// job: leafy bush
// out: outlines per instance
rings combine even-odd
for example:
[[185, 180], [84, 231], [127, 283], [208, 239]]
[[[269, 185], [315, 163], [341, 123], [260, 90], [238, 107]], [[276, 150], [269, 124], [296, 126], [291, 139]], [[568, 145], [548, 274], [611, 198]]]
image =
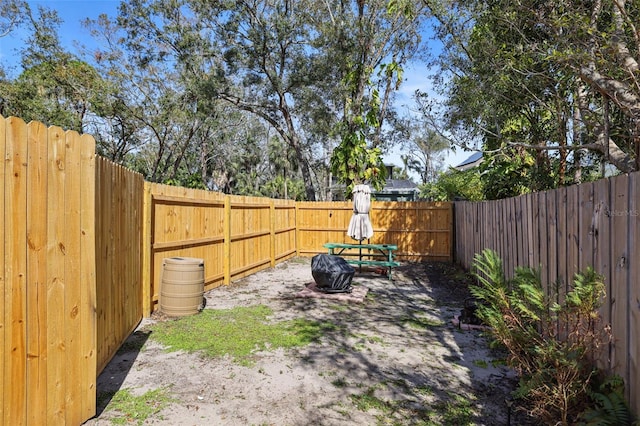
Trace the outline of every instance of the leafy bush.
[[541, 284], [540, 271], [529, 268], [517, 268], [511, 281], [505, 278], [502, 262], [496, 252], [485, 250], [474, 258], [474, 274], [479, 284], [471, 286], [471, 292], [478, 300], [477, 316], [486, 324], [490, 326], [495, 342], [504, 346], [508, 353], [508, 364], [520, 374], [520, 382], [515, 396], [527, 402], [533, 415], [550, 424], [569, 424], [575, 421], [579, 413], [590, 405], [590, 390], [598, 375], [595, 362], [601, 347], [609, 339], [601, 325], [598, 310], [605, 295], [604, 279], [590, 267], [583, 272], [575, 274], [572, 285], [565, 294], [561, 294], [556, 283], [547, 293]]
[[624, 397], [624, 384], [621, 376], [613, 376], [608, 378], [599, 386], [597, 391], [591, 393], [591, 398], [595, 406], [588, 409], [580, 414], [580, 425], [589, 426], [623, 426], [635, 424], [633, 417]]

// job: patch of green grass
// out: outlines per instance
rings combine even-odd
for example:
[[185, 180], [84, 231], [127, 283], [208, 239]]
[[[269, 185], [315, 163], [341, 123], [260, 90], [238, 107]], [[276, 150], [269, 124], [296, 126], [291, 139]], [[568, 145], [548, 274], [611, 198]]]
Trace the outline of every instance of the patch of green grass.
[[400, 320], [402, 324], [412, 328], [417, 329], [425, 330], [431, 328], [444, 326], [442, 325], [446, 324], [442, 321], [423, 317], [412, 316], [410, 317], [405, 317]]
[[430, 396], [434, 394], [433, 388], [431, 386], [427, 385], [419, 385], [421, 386], [417, 386], [414, 388], [414, 392], [419, 395], [428, 396]]
[[109, 411], [113, 411], [121, 415], [111, 418], [111, 423], [117, 425], [134, 424], [141, 425], [151, 416], [161, 411], [175, 401], [170, 395], [168, 388], [162, 388], [148, 391], [142, 395], [138, 396], [134, 395], [129, 388], [125, 388], [118, 391], [114, 394], [108, 406]]
[[331, 384], [338, 388], [342, 388], [346, 387], [348, 383], [346, 381], [344, 378], [337, 378], [331, 382]]
[[467, 398], [460, 395], [453, 395], [452, 399], [436, 405], [434, 408], [438, 411], [442, 419], [442, 423], [447, 425], [466, 426], [473, 426], [473, 411], [471, 401]]
[[301, 319], [272, 323], [267, 319], [274, 312], [266, 306], [260, 305], [249, 307], [240, 307], [222, 310], [206, 309], [198, 314], [180, 318], [176, 320], [158, 323], [151, 327], [152, 332], [151, 337], [166, 346], [169, 351], [183, 350], [187, 352], [199, 351], [210, 358], [220, 357], [228, 354], [238, 363], [249, 366], [253, 363], [251, 357], [255, 351], [279, 348], [289, 348], [307, 345], [318, 340], [327, 332], [335, 329], [336, 325]]
[[474, 359], [473, 364], [481, 368], [487, 368], [488, 366], [488, 364], [486, 360], [475, 360]]
[[495, 367], [503, 366], [507, 366], [507, 361], [504, 359], [495, 359], [491, 361], [492, 366]]
[[364, 393], [358, 394], [350, 395], [350, 398], [356, 407], [358, 409], [362, 411], [368, 411], [372, 409], [378, 410], [384, 413], [388, 413], [392, 410], [392, 406], [387, 402], [379, 398], [374, 395], [375, 387], [369, 387]]

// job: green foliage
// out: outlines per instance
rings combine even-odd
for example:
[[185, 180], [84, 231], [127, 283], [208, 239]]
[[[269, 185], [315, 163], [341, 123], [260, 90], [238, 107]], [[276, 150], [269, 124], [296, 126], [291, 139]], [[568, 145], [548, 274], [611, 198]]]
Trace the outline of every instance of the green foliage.
[[[371, 185], [377, 190], [381, 190], [384, 186], [386, 178], [386, 168], [383, 163], [381, 148], [368, 146], [367, 139], [368, 134], [381, 126], [378, 119], [379, 101], [377, 90], [373, 90], [373, 95], [368, 108], [362, 113], [362, 105], [351, 105], [352, 99], [347, 103], [350, 113], [347, 114], [339, 132], [343, 134], [341, 143], [334, 150], [330, 162], [331, 170], [342, 184], [346, 184], [346, 196], [350, 198], [354, 186], [358, 184], [367, 183]], [[354, 86], [360, 77], [354, 70], [346, 77], [348, 85]]]
[[624, 396], [624, 384], [621, 377], [617, 376], [613, 376], [608, 378], [601, 383], [597, 390], [591, 393], [591, 398], [595, 406], [586, 410], [579, 416], [579, 424], [585, 426], [630, 426], [638, 423], [634, 421], [634, 417], [629, 408]]
[[532, 153], [524, 149], [508, 148], [496, 153], [484, 155], [484, 161], [479, 165], [481, 181], [483, 182], [484, 198], [489, 200], [507, 198], [533, 192], [542, 191], [556, 187], [555, 174], [551, 167], [547, 167], [545, 160], [540, 163]]
[[565, 295], [560, 294], [557, 284], [548, 295], [541, 283], [540, 271], [529, 268], [516, 268], [513, 279], [506, 280], [501, 259], [494, 251], [486, 250], [475, 256], [473, 268], [478, 284], [470, 287], [471, 293], [480, 301], [476, 315], [491, 328], [491, 333], [496, 343], [505, 347], [508, 353], [508, 364], [519, 372], [521, 379], [516, 395], [531, 404], [530, 412], [553, 425], [560, 420], [562, 425], [566, 425], [573, 421], [589, 401], [589, 390], [596, 377], [595, 360], [600, 349], [606, 340], [598, 311], [605, 294], [604, 279], [589, 266], [584, 272], [575, 274], [572, 284]]
[[472, 201], [478, 201], [484, 199], [483, 189], [484, 185], [478, 168], [473, 168], [468, 170], [462, 171], [451, 169], [438, 175], [435, 182], [430, 182], [419, 186], [420, 192], [420, 197], [426, 199], [434, 201], [452, 201], [456, 199], [462, 199]]

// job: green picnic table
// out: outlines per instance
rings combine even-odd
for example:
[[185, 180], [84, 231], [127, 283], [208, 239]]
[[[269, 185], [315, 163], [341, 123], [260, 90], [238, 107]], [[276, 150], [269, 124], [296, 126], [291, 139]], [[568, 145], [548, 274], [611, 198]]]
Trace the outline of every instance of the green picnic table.
[[[387, 275], [390, 280], [392, 279], [392, 268], [401, 265], [394, 260], [394, 252], [397, 251], [397, 246], [388, 244], [359, 244], [337, 243], [325, 243], [323, 246], [328, 249], [328, 254], [344, 257], [347, 262], [353, 265], [358, 265], [361, 271], [361, 266], [380, 266], [387, 269]], [[376, 257], [383, 260], [375, 260], [374, 257]], [[348, 258], [349, 256], [355, 258]]]

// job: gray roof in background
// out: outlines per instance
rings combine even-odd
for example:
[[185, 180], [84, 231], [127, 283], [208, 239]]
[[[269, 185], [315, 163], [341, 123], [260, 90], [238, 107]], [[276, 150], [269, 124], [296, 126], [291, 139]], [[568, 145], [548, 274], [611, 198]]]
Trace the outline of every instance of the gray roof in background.
[[385, 186], [381, 191], [374, 191], [372, 192], [380, 194], [387, 193], [408, 193], [416, 191], [418, 189], [416, 184], [410, 180], [400, 179], [387, 179]]
[[474, 163], [481, 159], [483, 157], [483, 153], [481, 152], [478, 152], [474, 153], [461, 163], [454, 167], [458, 168], [466, 166]]

